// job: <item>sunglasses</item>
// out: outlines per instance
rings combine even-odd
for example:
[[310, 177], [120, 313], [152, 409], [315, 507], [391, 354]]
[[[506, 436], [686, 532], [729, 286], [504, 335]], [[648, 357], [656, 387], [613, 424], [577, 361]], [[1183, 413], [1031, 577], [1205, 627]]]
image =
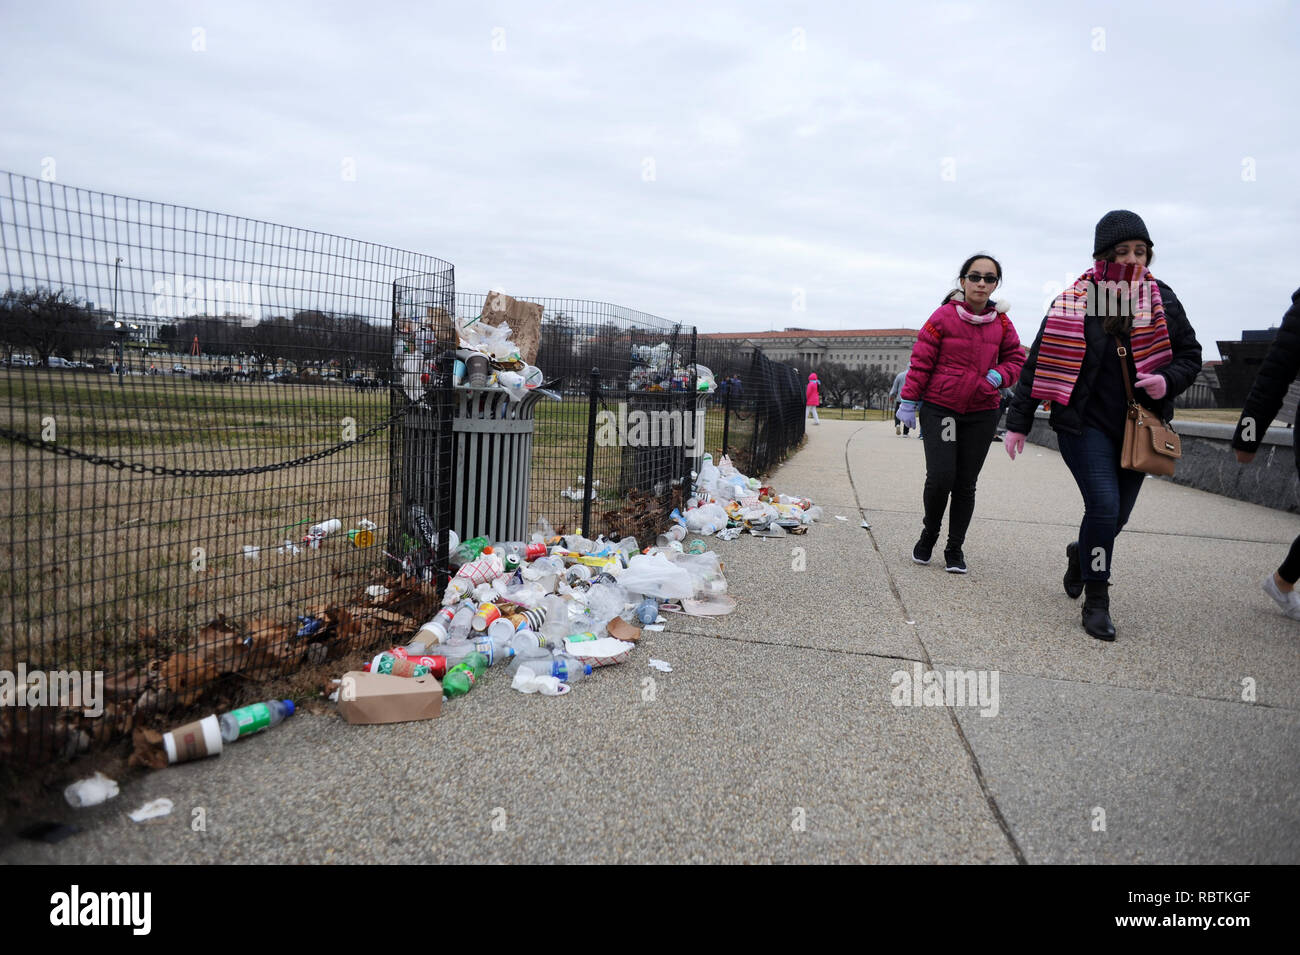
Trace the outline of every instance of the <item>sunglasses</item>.
[[987, 284], [997, 284], [1000, 278], [995, 274], [980, 274], [972, 271], [963, 277], [968, 281], [974, 283], [983, 282]]

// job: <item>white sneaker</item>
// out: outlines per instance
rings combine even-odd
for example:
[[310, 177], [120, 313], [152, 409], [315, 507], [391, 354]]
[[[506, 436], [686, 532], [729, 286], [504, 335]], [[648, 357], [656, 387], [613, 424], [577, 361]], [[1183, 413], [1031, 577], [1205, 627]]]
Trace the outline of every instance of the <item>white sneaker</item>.
[[1271, 572], [1262, 583], [1262, 590], [1278, 604], [1285, 616], [1292, 619], [1300, 620], [1300, 594], [1293, 590], [1289, 592], [1284, 592], [1279, 589]]

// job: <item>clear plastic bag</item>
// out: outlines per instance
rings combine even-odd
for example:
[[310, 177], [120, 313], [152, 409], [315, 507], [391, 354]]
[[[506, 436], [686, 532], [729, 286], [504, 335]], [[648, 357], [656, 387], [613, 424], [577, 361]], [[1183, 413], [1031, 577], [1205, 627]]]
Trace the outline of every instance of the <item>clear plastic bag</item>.
[[682, 599], [692, 596], [694, 592], [694, 581], [686, 569], [675, 566], [663, 554], [634, 556], [629, 561], [629, 565], [619, 577], [619, 583], [628, 593], [667, 599]]

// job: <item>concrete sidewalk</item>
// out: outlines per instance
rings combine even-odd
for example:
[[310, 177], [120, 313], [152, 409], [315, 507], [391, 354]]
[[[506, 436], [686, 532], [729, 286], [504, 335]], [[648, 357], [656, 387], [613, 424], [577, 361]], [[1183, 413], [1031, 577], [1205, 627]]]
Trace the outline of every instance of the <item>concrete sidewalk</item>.
[[[894, 436], [892, 424], [824, 421], [771, 483], [822, 503], [827, 520], [801, 537], [710, 542], [723, 558], [738, 611], [725, 619], [669, 617], [667, 632], [647, 635], [630, 663], [598, 672], [561, 699], [521, 696], [498, 671], [431, 723], [352, 728], [337, 718], [302, 715], [211, 760], [161, 770], [127, 786], [117, 800], [74, 817], [90, 830], [57, 845], [17, 843], [0, 855], [7, 863], [492, 862], [1300, 862], [1300, 623], [1282, 618], [1258, 586], [1300, 531], [1299, 517], [1149, 479], [1116, 550], [1112, 611], [1120, 635], [1113, 645], [1091, 640], [1079, 626], [1079, 605], [1061, 591], [1064, 551], [1082, 514], [1078, 492], [1057, 453], [1032, 447], [1014, 463], [992, 446], [965, 551], [971, 573], [964, 577], [912, 563], [924, 472], [921, 441]], [[892, 676], [921, 668], [997, 671], [997, 714], [983, 717], [979, 706], [894, 706]], [[132, 824], [124, 813], [160, 795], [176, 802], [174, 815], [150, 824]], [[649, 656], [672, 663], [672, 674], [648, 668]], [[1255, 702], [1243, 702], [1243, 681], [1253, 681]], [[200, 808], [207, 831], [191, 828]]]

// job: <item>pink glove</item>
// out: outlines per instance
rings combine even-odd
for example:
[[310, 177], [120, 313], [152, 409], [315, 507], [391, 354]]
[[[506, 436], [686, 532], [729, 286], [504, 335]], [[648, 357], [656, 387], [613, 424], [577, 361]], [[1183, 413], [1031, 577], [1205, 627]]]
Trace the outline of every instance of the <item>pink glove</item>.
[[1004, 436], [1004, 446], [1010, 458], [1014, 460], [1017, 454], [1023, 452], [1025, 446], [1027, 435], [1022, 433], [1007, 431]]
[[1140, 374], [1136, 377], [1136, 386], [1143, 389], [1154, 399], [1160, 400], [1166, 395], [1168, 387], [1167, 380], [1160, 374]]

